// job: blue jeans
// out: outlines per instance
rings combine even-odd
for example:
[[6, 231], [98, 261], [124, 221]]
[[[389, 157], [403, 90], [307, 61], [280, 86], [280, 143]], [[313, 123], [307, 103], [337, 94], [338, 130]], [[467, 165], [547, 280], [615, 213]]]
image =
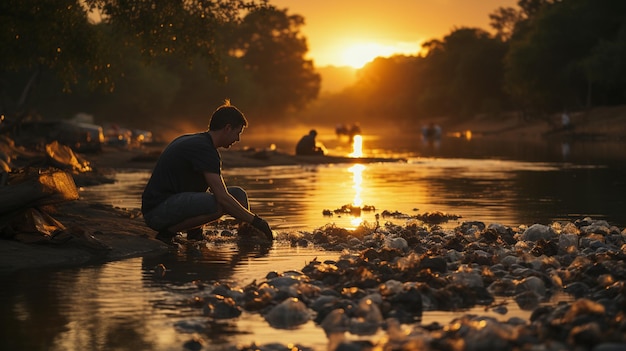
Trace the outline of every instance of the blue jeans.
[[[218, 205], [215, 196], [209, 192], [186, 192], [176, 194], [169, 197], [155, 208], [148, 212], [143, 214], [145, 223], [151, 228], [157, 231], [164, 230], [187, 219], [203, 215], [218, 214]], [[246, 208], [249, 209], [247, 193], [240, 187], [235, 186], [231, 187], [227, 187], [228, 192], [239, 202]]]

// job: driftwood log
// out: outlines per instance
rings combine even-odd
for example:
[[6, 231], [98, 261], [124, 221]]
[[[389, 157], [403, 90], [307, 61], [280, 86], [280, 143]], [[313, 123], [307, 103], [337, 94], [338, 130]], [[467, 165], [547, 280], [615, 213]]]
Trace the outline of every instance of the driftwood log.
[[37, 174], [21, 174], [10, 180], [9, 185], [0, 187], [0, 215], [6, 214], [30, 207], [36, 207], [75, 200], [79, 197], [77, 188], [72, 175], [64, 171], [51, 169], [47, 171], [38, 171]]

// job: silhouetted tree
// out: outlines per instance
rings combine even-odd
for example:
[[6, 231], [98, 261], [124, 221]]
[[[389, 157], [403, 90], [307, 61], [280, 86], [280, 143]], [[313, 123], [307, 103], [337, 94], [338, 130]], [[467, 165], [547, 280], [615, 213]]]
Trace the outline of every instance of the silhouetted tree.
[[496, 37], [500, 38], [503, 41], [508, 41], [514, 33], [516, 25], [521, 22], [524, 17], [523, 11], [510, 7], [500, 7], [493, 12], [489, 15], [490, 21], [490, 26], [496, 30]]
[[[353, 96], [351, 100], [357, 101], [358, 104], [368, 108], [364, 112], [370, 115], [386, 118], [403, 119], [407, 118], [416, 112], [415, 103], [415, 92], [411, 90], [412, 84], [416, 77], [415, 57], [409, 57], [398, 55], [387, 58], [378, 57], [361, 69], [358, 74], [356, 87], [348, 92]], [[358, 110], [357, 106], [353, 107]]]
[[[251, 1], [227, 0], [220, 1], [200, 0], [177, 1], [141, 0], [5, 0], [0, 3], [0, 46], [1, 51], [0, 66], [4, 72], [31, 71], [30, 76], [16, 103], [2, 100], [3, 109], [10, 105], [12, 110], [22, 109], [28, 95], [44, 70], [51, 70], [63, 83], [64, 90], [68, 91], [81, 80], [89, 79], [93, 84], [107, 86], [111, 91], [114, 87], [114, 80], [120, 78], [123, 73], [119, 54], [128, 51], [120, 49], [126, 47], [136, 49], [147, 62], [163, 56], [178, 55], [182, 57], [199, 57], [208, 64], [211, 72], [219, 72], [220, 49], [217, 32], [226, 23], [239, 19], [242, 10], [250, 10], [261, 6]], [[100, 12], [105, 29], [100, 29], [88, 20], [89, 11]], [[14, 89], [15, 82], [3, 81], [4, 89]], [[8, 99], [16, 95], [4, 91], [2, 96]]]
[[545, 2], [528, 12], [532, 14], [512, 37], [510, 49], [506, 59], [506, 86], [509, 93], [521, 104], [545, 111], [592, 106], [594, 98], [603, 103], [624, 103], [624, 92], [623, 78], [611, 79], [604, 65], [608, 65], [614, 73], [623, 72], [625, 63], [623, 53], [626, 18], [626, 3], [619, 1], [565, 0], [557, 2]]
[[231, 49], [232, 55], [240, 59], [245, 70], [251, 76], [254, 83], [254, 90], [250, 96], [256, 100], [252, 102], [258, 113], [268, 115], [278, 115], [304, 107], [307, 103], [316, 98], [319, 93], [321, 78], [315, 71], [312, 60], [303, 59], [309, 49], [306, 40], [299, 31], [300, 27], [304, 24], [304, 18], [298, 15], [288, 15], [286, 10], [280, 10], [268, 8], [262, 8], [249, 13], [236, 28]]
[[[82, 67], [89, 67], [94, 71], [95, 80], [101, 79], [101, 74], [107, 65], [100, 60], [102, 53], [98, 32], [88, 23], [86, 9], [75, 0], [3, 0], [0, 5], [0, 66], [4, 72], [28, 71], [28, 76], [19, 76], [26, 79], [20, 82], [8, 81], [9, 75], [3, 74], [4, 101], [0, 101], [5, 113], [23, 109], [33, 88], [37, 83], [43, 70], [52, 70], [64, 83], [65, 90], [78, 81]], [[6, 90], [13, 90], [14, 95]]]
[[501, 40], [493, 38], [485, 31], [473, 28], [461, 28], [455, 30], [441, 41], [430, 41], [425, 48], [428, 50], [416, 81], [417, 88], [420, 93], [416, 96], [424, 114], [438, 115], [442, 114], [459, 117], [468, 116], [483, 112], [498, 113], [505, 97], [502, 93], [503, 73], [502, 61], [508, 47]]

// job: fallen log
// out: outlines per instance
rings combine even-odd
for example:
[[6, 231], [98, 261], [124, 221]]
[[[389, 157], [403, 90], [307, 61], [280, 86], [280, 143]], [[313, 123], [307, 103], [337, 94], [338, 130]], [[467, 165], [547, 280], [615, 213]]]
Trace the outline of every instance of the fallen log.
[[79, 198], [78, 190], [71, 174], [58, 170], [52, 169], [45, 171], [40, 171], [35, 174], [22, 174], [9, 180], [9, 184], [0, 188], [0, 215], [7, 214], [28, 207], [35, 207], [69, 201], [76, 200]]

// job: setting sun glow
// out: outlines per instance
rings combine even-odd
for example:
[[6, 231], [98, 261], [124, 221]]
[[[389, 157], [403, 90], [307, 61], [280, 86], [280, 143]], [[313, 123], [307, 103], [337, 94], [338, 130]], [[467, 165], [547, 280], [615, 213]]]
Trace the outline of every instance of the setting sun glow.
[[393, 55], [417, 55], [421, 50], [421, 44], [434, 39], [441, 39], [454, 28], [467, 27], [489, 30], [490, 19], [488, 14], [500, 7], [515, 7], [518, 0], [485, 0], [475, 1], [459, 0], [417, 1], [395, 0], [384, 1], [332, 0], [303, 1], [289, 0], [270, 0], [271, 4], [279, 8], [287, 8], [290, 14], [298, 14], [304, 16], [305, 24], [301, 29], [302, 33], [307, 39], [310, 59], [314, 60], [316, 67], [333, 66], [348, 66], [359, 69], [377, 57], [389, 57]]
[[378, 57], [388, 57], [400, 54], [411, 54], [415, 55], [419, 50], [419, 44], [407, 45], [384, 45], [371, 42], [369, 43], [357, 43], [346, 46], [341, 53], [341, 64], [347, 66], [357, 69], [361, 68]]

